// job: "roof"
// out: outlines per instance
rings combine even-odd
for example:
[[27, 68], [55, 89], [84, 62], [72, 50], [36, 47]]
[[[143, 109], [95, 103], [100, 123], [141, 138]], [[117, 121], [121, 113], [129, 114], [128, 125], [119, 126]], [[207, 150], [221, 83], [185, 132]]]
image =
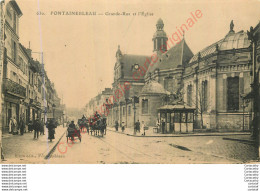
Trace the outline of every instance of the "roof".
[[10, 3], [14, 8], [16, 11], [19, 17], [23, 16], [22, 15], [22, 12], [17, 3], [15, 0], [11, 0]]
[[185, 105], [179, 104], [177, 105], [165, 105], [157, 109], [160, 110], [195, 110], [195, 108]]
[[260, 27], [260, 20], [254, 29], [253, 28], [255, 34], [256, 33], [259, 31]]
[[[147, 58], [149, 59], [149, 57], [147, 56], [139, 55], [135, 55], [123, 54], [120, 60], [120, 63], [123, 64], [123, 68], [122, 69], [124, 77], [129, 78], [133, 78], [134, 72], [137, 72], [134, 69], [134, 65], [137, 64], [145, 68], [145, 66], [144, 65]], [[143, 79], [143, 75], [142, 77], [139, 79]]]
[[236, 33], [231, 31], [230, 31], [224, 38], [220, 40], [205, 48], [192, 57], [189, 63], [191, 63], [198, 60], [198, 56], [200, 53], [201, 57], [201, 58], [205, 57], [217, 51], [217, 46], [220, 51], [236, 49], [244, 48], [248, 48], [250, 46], [250, 42], [248, 39], [247, 33], [243, 31], [240, 31]]
[[145, 85], [142, 89], [141, 91], [141, 95], [145, 95], [158, 94], [170, 94], [170, 92], [166, 91], [162, 85], [156, 81], [153, 80], [151, 81], [146, 84]]
[[184, 39], [182, 39], [180, 43], [171, 48], [166, 52], [159, 56], [157, 62], [153, 64], [155, 65], [149, 67], [146, 75], [148, 75], [148, 73], [152, 73], [157, 69], [162, 70], [166, 70], [173, 69], [184, 66], [192, 58], [193, 54], [189, 47]]

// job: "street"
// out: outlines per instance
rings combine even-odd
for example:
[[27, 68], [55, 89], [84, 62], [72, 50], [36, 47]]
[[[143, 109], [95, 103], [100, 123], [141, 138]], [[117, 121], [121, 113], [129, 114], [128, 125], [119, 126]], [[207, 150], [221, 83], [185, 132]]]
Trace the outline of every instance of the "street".
[[130, 136], [112, 131], [107, 131], [107, 135], [103, 137], [98, 137], [89, 135], [86, 133], [82, 135], [82, 143], [76, 138], [73, 144], [70, 140], [67, 144], [66, 135], [62, 138], [56, 149], [48, 160], [42, 161], [45, 163], [92, 163], [103, 164], [107, 163], [111, 164], [129, 164], [158, 163], [162, 164], [167, 163], [178, 164], [182, 163], [186, 164], [201, 163], [242, 163], [257, 159], [257, 148], [250, 142], [245, 140], [250, 136], [248, 135], [218, 136], [204, 136], [182, 137], [138, 137]]

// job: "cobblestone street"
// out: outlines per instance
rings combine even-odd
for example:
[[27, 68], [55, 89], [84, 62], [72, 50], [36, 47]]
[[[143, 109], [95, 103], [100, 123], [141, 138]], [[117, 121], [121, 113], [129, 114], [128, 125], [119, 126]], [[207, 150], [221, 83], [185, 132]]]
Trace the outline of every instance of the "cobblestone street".
[[70, 142], [67, 144], [65, 135], [61, 140], [57, 148], [49, 160], [45, 160], [45, 163], [174, 163], [190, 163], [242, 163], [257, 159], [257, 149], [249, 140], [249, 135], [219, 136], [204, 136], [182, 137], [138, 137], [130, 136], [112, 131], [108, 131], [106, 136], [102, 137], [97, 137], [85, 134], [82, 136], [82, 142], [76, 140], [74, 145]]

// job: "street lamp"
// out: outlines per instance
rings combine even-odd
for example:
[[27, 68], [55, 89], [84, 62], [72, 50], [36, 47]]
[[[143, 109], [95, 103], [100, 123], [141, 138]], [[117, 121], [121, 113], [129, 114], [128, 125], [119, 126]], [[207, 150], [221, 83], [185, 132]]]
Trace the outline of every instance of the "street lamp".
[[133, 104], [134, 118], [134, 134], [136, 134], [136, 130], [138, 129], [135, 129], [136, 117], [136, 107], [135, 103], [139, 102], [138, 101], [138, 97], [137, 96], [133, 96], [132, 101], [133, 99]]

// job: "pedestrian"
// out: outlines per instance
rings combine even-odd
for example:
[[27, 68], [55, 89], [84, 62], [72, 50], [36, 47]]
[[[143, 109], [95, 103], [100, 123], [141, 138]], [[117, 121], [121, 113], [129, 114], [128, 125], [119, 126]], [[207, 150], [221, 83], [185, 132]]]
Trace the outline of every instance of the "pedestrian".
[[145, 129], [146, 127], [144, 121], [142, 121], [141, 127], [143, 130], [143, 134], [141, 135], [145, 136]]
[[44, 132], [44, 127], [43, 118], [40, 122], [40, 135], [45, 135]]
[[19, 127], [20, 131], [20, 135], [23, 135], [25, 127], [25, 123], [23, 117], [20, 118]]
[[156, 122], [157, 130], [157, 134], [160, 130], [160, 122], [158, 118], [157, 120], [157, 124]]
[[136, 129], [140, 134], [140, 124], [139, 119], [136, 123]]
[[115, 121], [115, 128], [117, 132], [118, 130], [119, 125], [118, 121]]
[[13, 132], [13, 122], [12, 118], [10, 118], [9, 123], [9, 134], [12, 134]]
[[39, 135], [40, 126], [40, 122], [38, 118], [34, 121], [33, 128], [34, 126], [34, 139], [38, 139]]
[[165, 123], [163, 119], [162, 121], [162, 132], [164, 135], [165, 131]]
[[17, 122], [15, 117], [13, 117], [13, 135], [18, 135], [18, 127]]
[[32, 132], [33, 130], [33, 123], [31, 119], [28, 124], [28, 132]]
[[122, 122], [121, 127], [122, 132], [124, 132], [125, 128], [125, 126], [124, 122]]
[[[55, 138], [54, 133], [55, 135], [55, 129], [57, 126], [54, 120], [55, 119], [51, 119], [47, 126], [48, 130], [48, 140], [49, 138], [51, 143], [53, 138], [54, 140]], [[75, 124], [74, 125], [75, 127]]]

